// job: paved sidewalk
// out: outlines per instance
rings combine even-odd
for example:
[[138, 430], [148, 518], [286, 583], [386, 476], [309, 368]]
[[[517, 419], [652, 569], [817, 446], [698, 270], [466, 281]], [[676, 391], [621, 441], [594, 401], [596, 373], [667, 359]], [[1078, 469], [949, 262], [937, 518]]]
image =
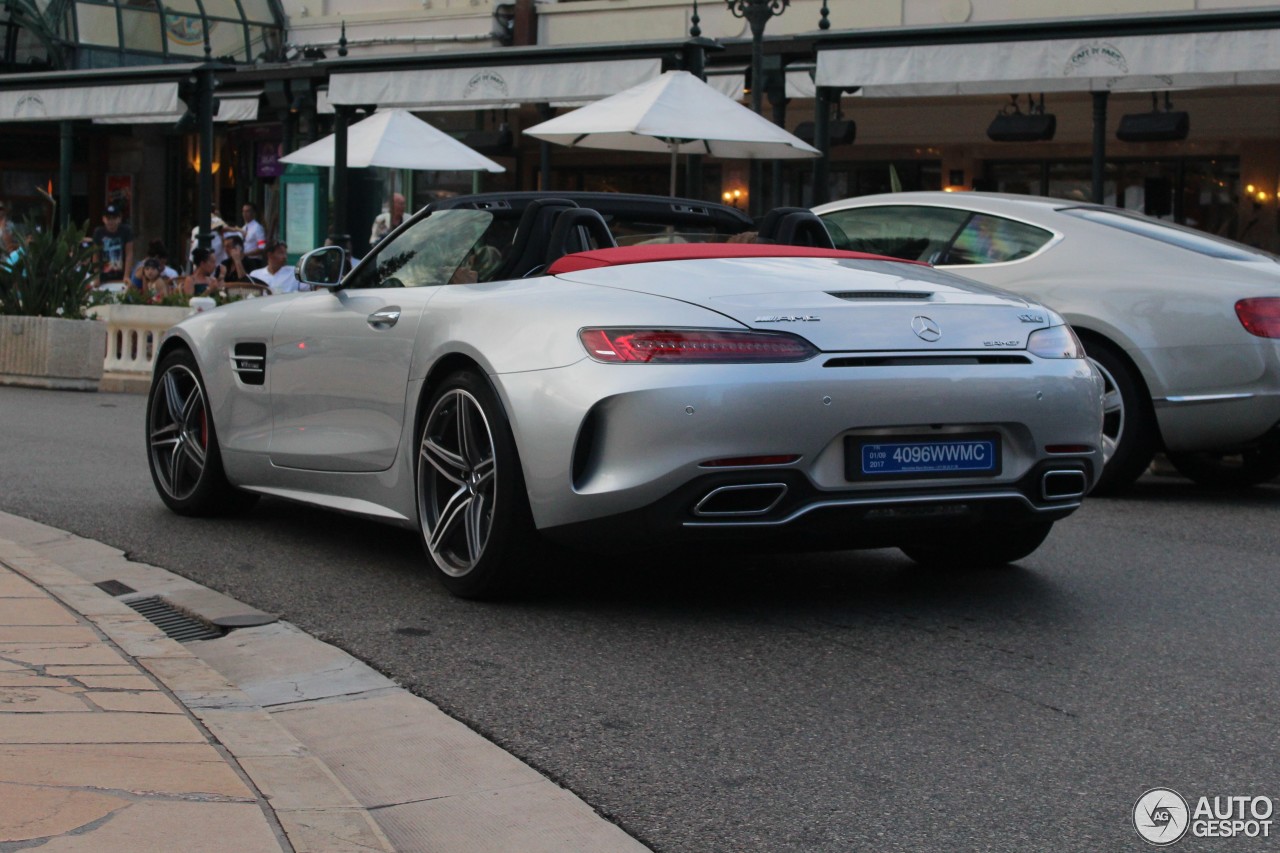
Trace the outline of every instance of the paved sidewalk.
[[[419, 851], [437, 853], [608, 851], [641, 853], [647, 849], [558, 785], [345, 653], [246, 605], [153, 566], [131, 562], [117, 549], [0, 512], [0, 853], [28, 849], [114, 853], [118, 851]], [[126, 602], [158, 597], [180, 618], [238, 627], [219, 639], [177, 642]]]

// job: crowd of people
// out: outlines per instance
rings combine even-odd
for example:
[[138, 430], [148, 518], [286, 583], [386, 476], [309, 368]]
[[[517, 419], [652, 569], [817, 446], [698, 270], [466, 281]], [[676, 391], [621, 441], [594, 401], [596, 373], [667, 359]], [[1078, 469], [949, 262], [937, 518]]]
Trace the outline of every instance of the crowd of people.
[[243, 296], [267, 295], [309, 289], [304, 283], [299, 282], [287, 261], [288, 247], [283, 241], [268, 241], [265, 228], [258, 220], [255, 205], [246, 203], [241, 209], [241, 225], [228, 224], [215, 208], [211, 214], [211, 243], [207, 248], [199, 245], [199, 225], [193, 229], [187, 257], [177, 263], [187, 271], [180, 272], [171, 265], [171, 257], [163, 241], [151, 241], [144, 257], [135, 263], [133, 231], [122, 220], [119, 208], [108, 204], [100, 225], [92, 236], [101, 270], [98, 286], [100, 290], [123, 292], [135, 287], [146, 301], [160, 301], [171, 295], [190, 297], [228, 293]]
[[[288, 260], [288, 246], [282, 241], [269, 239], [252, 203], [241, 206], [241, 225], [228, 224], [215, 208], [211, 213], [211, 244], [207, 247], [199, 246], [199, 224], [193, 229], [185, 257], [171, 255], [163, 241], [151, 240], [142, 259], [135, 257], [136, 238], [133, 229], [124, 220], [120, 205], [107, 204], [100, 224], [90, 235], [99, 272], [96, 289], [114, 293], [136, 292], [144, 301], [159, 302], [171, 296], [186, 297], [229, 293], [242, 296], [268, 295], [311, 289], [305, 282], [300, 282]], [[24, 251], [18, 230], [12, 227], [6, 204], [0, 199], [0, 264], [13, 268]], [[395, 192], [388, 208], [375, 219], [369, 241], [372, 246], [405, 220], [406, 197]]]

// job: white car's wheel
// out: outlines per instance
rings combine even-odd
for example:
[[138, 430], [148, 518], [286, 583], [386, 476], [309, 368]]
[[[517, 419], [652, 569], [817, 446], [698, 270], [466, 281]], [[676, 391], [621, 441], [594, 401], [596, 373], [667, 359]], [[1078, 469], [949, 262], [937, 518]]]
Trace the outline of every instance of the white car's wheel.
[[934, 544], [916, 544], [899, 547], [907, 556], [919, 564], [933, 568], [948, 569], [968, 569], [997, 567], [1020, 560], [1035, 551], [1043, 542], [1051, 530], [1054, 522], [1039, 522], [1031, 524], [1013, 527], [996, 523], [983, 524], [974, 529], [951, 535], [939, 535], [945, 541]]
[[1114, 494], [1128, 487], [1145, 471], [1154, 455], [1157, 443], [1154, 419], [1144, 386], [1137, 378], [1132, 367], [1108, 346], [1090, 338], [1085, 343], [1088, 357], [1104, 379], [1104, 405], [1103, 434], [1104, 466], [1092, 490], [1095, 495]]
[[146, 416], [149, 466], [157, 492], [168, 507], [179, 514], [197, 516], [221, 514], [250, 507], [257, 499], [257, 495], [236, 490], [227, 480], [222, 465], [219, 445], [209, 409], [204, 385], [194, 358], [187, 350], [178, 349], [165, 356], [157, 368], [148, 399]]
[[518, 456], [506, 416], [488, 381], [477, 372], [463, 371], [450, 376], [432, 392], [419, 435], [416, 474], [419, 519], [425, 547], [443, 584], [454, 594], [472, 598], [490, 597], [508, 590], [519, 573], [522, 558], [529, 557], [534, 533]]

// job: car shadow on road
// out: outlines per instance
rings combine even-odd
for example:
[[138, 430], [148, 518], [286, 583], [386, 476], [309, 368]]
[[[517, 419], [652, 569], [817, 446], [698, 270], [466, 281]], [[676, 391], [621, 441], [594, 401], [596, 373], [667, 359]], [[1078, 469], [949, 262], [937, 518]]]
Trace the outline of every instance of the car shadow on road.
[[923, 568], [893, 549], [804, 554], [674, 554], [657, 551], [613, 557], [576, 553], [538, 568], [520, 596], [510, 602], [522, 607], [553, 610], [580, 608], [682, 612], [705, 616], [741, 614], [743, 609], [827, 618], [834, 614], [895, 612], [999, 621], [1014, 615], [1053, 620], [1072, 619], [1072, 609], [1058, 579], [1037, 563], [1035, 555], [1019, 564], [976, 570]]

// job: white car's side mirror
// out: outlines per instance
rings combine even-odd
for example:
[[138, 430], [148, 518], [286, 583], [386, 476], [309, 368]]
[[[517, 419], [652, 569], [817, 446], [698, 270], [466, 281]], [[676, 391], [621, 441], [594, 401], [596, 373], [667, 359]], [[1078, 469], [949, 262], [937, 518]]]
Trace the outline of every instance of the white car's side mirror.
[[299, 281], [309, 285], [313, 288], [331, 288], [339, 285], [346, 270], [346, 252], [341, 246], [324, 246], [301, 256], [296, 268], [296, 276]]

